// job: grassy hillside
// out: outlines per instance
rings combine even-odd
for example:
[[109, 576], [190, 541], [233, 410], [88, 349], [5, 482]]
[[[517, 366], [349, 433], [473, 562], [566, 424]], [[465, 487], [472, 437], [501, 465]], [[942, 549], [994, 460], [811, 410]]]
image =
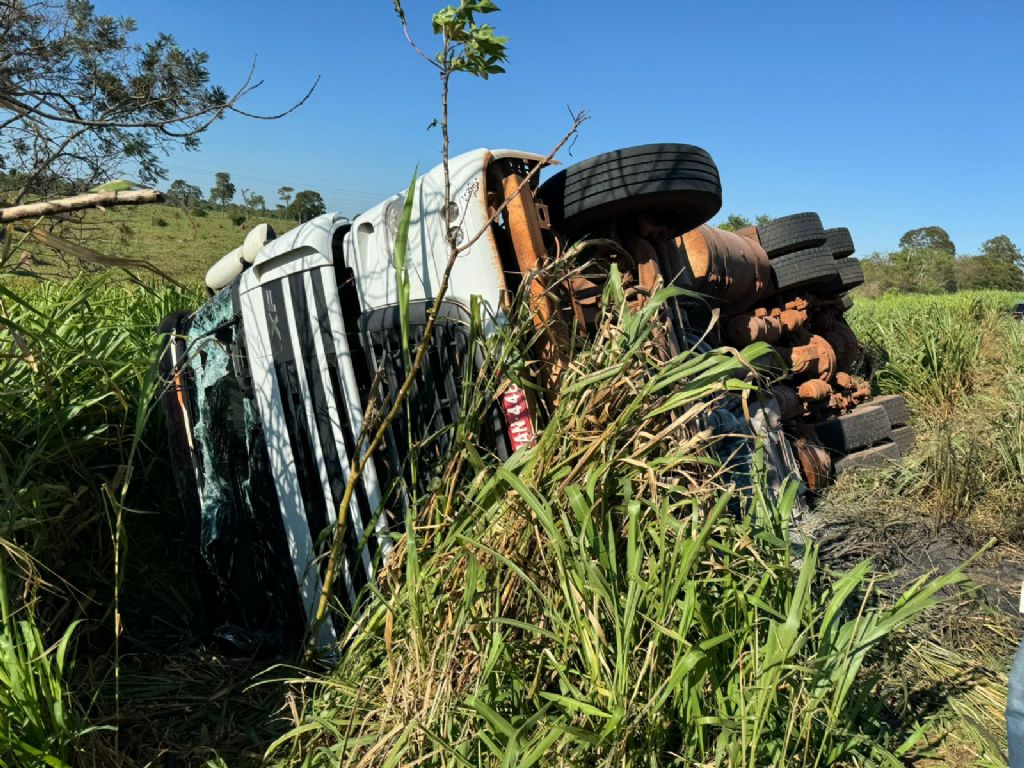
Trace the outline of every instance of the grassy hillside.
[[96, 227], [89, 240], [101, 252], [118, 256], [146, 259], [185, 285], [201, 285], [207, 269], [221, 256], [241, 244], [246, 233], [258, 223], [267, 222], [279, 235], [298, 225], [294, 220], [279, 218], [269, 212], [264, 215], [250, 215], [244, 224], [237, 226], [232, 221], [233, 212], [212, 210], [204, 216], [191, 215], [176, 206], [150, 205], [89, 212], [86, 218], [86, 227]]

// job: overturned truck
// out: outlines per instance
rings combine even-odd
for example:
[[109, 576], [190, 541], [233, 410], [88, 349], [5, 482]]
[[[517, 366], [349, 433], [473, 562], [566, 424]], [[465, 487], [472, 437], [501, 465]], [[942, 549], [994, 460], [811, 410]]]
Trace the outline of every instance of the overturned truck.
[[[434, 299], [443, 292], [422, 367], [412, 381], [407, 402], [360, 476], [344, 519], [344, 552], [334, 590], [339, 615], [319, 625], [316, 643], [330, 645], [391, 547], [391, 534], [404, 523], [409, 483], [425, 488], [448, 454], [466, 380], [481, 362], [470, 332], [492, 335], [506, 322], [511, 296], [525, 293], [538, 329], [532, 389], [506, 383], [492, 393], [490, 410], [472, 430], [499, 458], [532, 444], [573, 347], [568, 338], [593, 332], [606, 279], [617, 274], [630, 305], [642, 306], [660, 285], [688, 289], [665, 302], [663, 343], [665, 355], [709, 344], [743, 346], [760, 340], [773, 346], [774, 385], [752, 408], [716, 407], [707, 424], [724, 435], [751, 434], [762, 438], [771, 482], [795, 476], [812, 492], [823, 489], [839, 471], [883, 463], [908, 451], [913, 439], [902, 397], [874, 397], [863, 377], [863, 349], [843, 317], [852, 304], [848, 291], [864, 281], [847, 229], [825, 229], [816, 213], [799, 213], [734, 233], [705, 224], [721, 209], [722, 191], [717, 167], [708, 152], [689, 144], [656, 144], [608, 152], [548, 175], [545, 158], [528, 152], [478, 149], [449, 162], [450, 194], [442, 166], [416, 180], [404, 253], [395, 253], [407, 197], [399, 193], [351, 220], [328, 213], [279, 236], [262, 224], [206, 274], [211, 297], [202, 307], [168, 316], [161, 329], [169, 337], [161, 362], [173, 462], [208, 615], [218, 638], [240, 652], [295, 646], [309, 629], [323, 585], [325, 558], [353, 461], [365, 453], [364, 427], [375, 397], [387, 403], [407, 376], [408, 348], [424, 338]], [[616, 269], [580, 269], [555, 291], [545, 285], [545, 266], [575, 242], [579, 259]], [[407, 446], [418, 444], [415, 472], [409, 467]]]

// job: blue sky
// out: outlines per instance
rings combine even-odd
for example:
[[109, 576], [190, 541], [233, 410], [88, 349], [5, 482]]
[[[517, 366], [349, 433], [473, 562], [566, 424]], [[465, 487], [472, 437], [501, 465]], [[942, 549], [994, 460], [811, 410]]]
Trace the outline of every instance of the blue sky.
[[[849, 226], [861, 253], [892, 249], [906, 229], [935, 224], [946, 227], [961, 253], [972, 253], [987, 238], [1004, 233], [1024, 247], [1024, 2], [668, 2], [623, 3], [499, 0], [502, 11], [487, 18], [510, 39], [508, 73], [483, 82], [465, 76], [452, 82], [452, 152], [483, 146], [520, 148], [546, 153], [569, 126], [568, 106], [591, 114], [565, 163], [634, 144], [676, 141], [701, 145], [715, 157], [723, 180], [724, 212], [778, 215], [816, 209], [828, 226]], [[321, 190], [329, 208], [352, 216], [405, 185], [417, 163], [423, 171], [440, 160], [440, 132], [426, 127], [439, 112], [437, 75], [406, 44], [389, 0], [334, 2], [95, 0], [98, 12], [134, 16], [145, 38], [163, 30], [186, 46], [210, 51], [210, 71], [228, 90], [243, 79], [254, 56], [264, 85], [243, 105], [250, 111], [276, 112], [302, 94], [318, 74], [323, 78], [309, 103], [280, 122], [260, 122], [233, 115], [209, 131], [199, 152], [178, 153], [166, 160], [171, 179], [182, 177], [208, 191], [215, 171], [228, 170], [236, 183], [275, 199], [280, 185]], [[444, 1], [407, 0], [406, 10], [420, 46], [433, 50], [428, 18]]]

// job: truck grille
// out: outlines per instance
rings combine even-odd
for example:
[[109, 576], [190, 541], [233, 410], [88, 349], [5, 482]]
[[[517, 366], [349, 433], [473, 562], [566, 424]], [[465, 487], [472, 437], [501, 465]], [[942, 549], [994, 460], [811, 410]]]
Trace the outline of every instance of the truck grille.
[[[470, 350], [469, 317], [459, 306], [446, 302], [441, 305], [439, 316], [433, 328], [433, 338], [408, 395], [408, 408], [401, 410], [392, 425], [384, 446], [375, 457], [379, 475], [387, 477], [391, 484], [399, 477], [418, 494], [425, 493], [431, 480], [441, 474], [451, 454], [454, 435], [459, 423], [472, 415], [463, 413], [464, 381], [473, 376], [482, 360]], [[382, 401], [390, 406], [406, 375], [402, 351], [400, 312], [396, 306], [366, 312], [360, 322], [372, 364], [382, 366]], [[508, 456], [508, 447], [498, 410], [492, 409], [481, 425], [469, 425], [479, 432], [484, 443], [503, 456]], [[412, 302], [409, 311], [409, 347], [411, 356], [423, 339], [430, 302]], [[398, 504], [404, 510], [407, 500], [401, 499]]]

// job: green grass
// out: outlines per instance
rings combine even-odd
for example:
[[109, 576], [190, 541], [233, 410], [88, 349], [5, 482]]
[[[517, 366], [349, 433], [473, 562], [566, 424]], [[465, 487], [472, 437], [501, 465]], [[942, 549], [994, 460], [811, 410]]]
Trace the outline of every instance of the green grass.
[[[232, 766], [268, 761], [280, 765], [396, 764], [779, 765], [895, 764], [934, 752], [945, 765], [999, 765], [1006, 656], [1019, 627], [963, 602], [962, 574], [885, 586], [882, 566], [795, 550], [785, 534], [790, 505], [725, 487], [698, 416], [740, 384], [747, 367], [732, 351], [686, 354], [667, 364], [655, 357], [645, 315], [609, 316], [604, 333], [571, 370], [563, 397], [539, 446], [503, 465], [475, 448], [471, 432], [460, 431], [445, 483], [418, 503], [419, 514], [349, 638], [335, 672], [302, 671], [299, 682], [249, 685], [258, 668], [148, 644], [161, 633], [187, 643], [191, 593], [163, 567], [179, 551], [169, 533], [177, 513], [158, 414], [151, 409], [154, 330], [163, 314], [201, 302], [201, 291], [151, 291], [100, 279], [8, 289], [0, 298], [0, 564], [7, 579], [0, 653], [0, 754], [38, 750], [52, 764], [148, 764], [166, 750], [197, 766], [219, 754]], [[1022, 326], [1000, 314], [1011, 296], [979, 295], [858, 300], [851, 321], [875, 352], [878, 388], [907, 390], [921, 444], [914, 457], [889, 471], [845, 478], [824, 502], [859, 516], [921, 521], [926, 532], [951, 531], [978, 547], [991, 532], [1005, 542], [1020, 539], [1024, 397]], [[162, 248], [164, 269], [182, 244], [160, 242], [176, 231], [203, 265], [239, 242], [242, 233], [211, 213], [198, 239], [166, 208], [131, 211], [138, 239]], [[115, 585], [127, 649], [114, 653]], [[202, 278], [198, 266], [175, 273], [193, 283]], [[485, 376], [514, 368], [512, 355]], [[525, 339], [511, 338], [506, 349], [522, 349]]]
[[1013, 320], [1008, 311], [1020, 297], [1013, 293], [967, 292], [943, 296], [892, 296], [857, 301], [851, 314], [851, 325], [873, 354], [875, 388], [884, 393], [903, 393], [907, 397], [919, 437], [919, 450], [897, 475], [903, 499], [938, 522], [966, 523], [980, 536], [992, 534], [1014, 541], [1024, 539], [1024, 512], [1018, 502], [1024, 492], [1021, 452], [1024, 427], [1024, 323]]
[[12, 605], [8, 588], [6, 570], [8, 566], [5, 556], [0, 562], [0, 719], [0, 749], [6, 759], [15, 760], [17, 765], [30, 765], [45, 760], [53, 768], [63, 768], [68, 765], [77, 742], [91, 730], [76, 709], [66, 688], [68, 672], [72, 662], [70, 651], [76, 623], [69, 624], [53, 647], [47, 646], [34, 615], [31, 602], [24, 602], [19, 606]]
[[[166, 548], [160, 559], [145, 556], [145, 547], [133, 543], [132, 568], [126, 563], [128, 532], [162, 526], [155, 512], [173, 510], [158, 419], [151, 419], [156, 325], [164, 314], [199, 301], [199, 295], [166, 289], [155, 291], [134, 290], [100, 277], [64, 283], [40, 283], [16, 292], [0, 287], [0, 476], [0, 573], [5, 577], [0, 656], [0, 754], [39, 752], [62, 764], [87, 728], [79, 727], [93, 705], [91, 688], [69, 693], [67, 676], [72, 665], [68, 649], [72, 631], [87, 652], [107, 661], [99, 677], [113, 676], [115, 593], [128, 573], [154, 577], [138, 567], [170, 560]], [[168, 592], [155, 580], [139, 577], [152, 596]], [[156, 597], [148, 605], [158, 605], [167, 598]], [[97, 668], [91, 661], [81, 668]]]
[[61, 284], [45, 283], [18, 294], [3, 290], [0, 329], [8, 353], [0, 362], [0, 492], [5, 502], [0, 517], [0, 535], [11, 536], [49, 567], [63, 574], [81, 565], [104, 562], [89, 555], [89, 550], [101, 546], [96, 529], [106, 510], [110, 492], [120, 493], [136, 436], [140, 435], [139, 419], [150, 411], [139, 409], [151, 393], [149, 381], [156, 349], [155, 327], [164, 315], [199, 301], [199, 295], [163, 289], [154, 293], [128, 289], [101, 278]]
[[241, 244], [246, 233], [258, 223], [268, 222], [279, 235], [296, 226], [296, 221], [277, 217], [270, 213], [264, 215], [252, 214], [242, 226], [237, 226], [231, 221], [232, 211], [211, 210], [204, 216], [189, 214], [180, 208], [164, 205], [113, 208], [106, 211], [88, 211], [82, 227], [90, 245], [103, 253], [119, 256], [146, 259], [186, 286], [202, 286], [206, 271], [217, 259]]
[[643, 314], [611, 313], [596, 343], [580, 355], [561, 386], [561, 399], [537, 447], [504, 463], [480, 455], [462, 436], [438, 492], [424, 500], [414, 528], [403, 536], [378, 593], [368, 596], [363, 620], [347, 636], [336, 671], [303, 679], [316, 685], [304, 722], [272, 746], [271, 755], [283, 765], [727, 765], [732, 766], [895, 765], [924, 747], [933, 710], [917, 706], [900, 684], [900, 673], [883, 679], [886, 651], [927, 612], [952, 599], [964, 578], [958, 569], [937, 579], [922, 578], [892, 597], [879, 594], [868, 561], [836, 573], [819, 564], [813, 545], [795, 552], [787, 534], [795, 487], [775, 504], [758, 485], [747, 495], [725, 486], [699, 417], [744, 385], [745, 363], [733, 350], [685, 353], [666, 363], [656, 355], [646, 308]]
[[94, 187], [89, 190], [91, 192], [115, 192], [145, 188], [137, 182], [123, 179], [117, 179]]
[[952, 295], [890, 295], [875, 299], [857, 299], [850, 317], [853, 328], [871, 350], [875, 368], [874, 383], [879, 391], [906, 394], [918, 443], [912, 455], [887, 470], [846, 476], [829, 492], [819, 510], [830, 528], [843, 532], [837, 548], [874, 555], [881, 568], [895, 572], [898, 583], [926, 569], [956, 562], [994, 537], [995, 545], [969, 572], [983, 590], [986, 601], [1001, 606], [997, 610], [969, 605], [930, 620], [926, 642], [907, 655], [903, 671], [908, 684], [927, 689], [936, 683], [936, 672], [961, 679], [947, 691], [953, 749], [945, 765], [1002, 765], [1003, 720], [1009, 659], [1024, 632], [1024, 623], [1015, 613], [1024, 561], [1024, 509], [1019, 501], [1024, 497], [1024, 326], [1007, 312], [1022, 297], [1009, 292], [966, 292]]

